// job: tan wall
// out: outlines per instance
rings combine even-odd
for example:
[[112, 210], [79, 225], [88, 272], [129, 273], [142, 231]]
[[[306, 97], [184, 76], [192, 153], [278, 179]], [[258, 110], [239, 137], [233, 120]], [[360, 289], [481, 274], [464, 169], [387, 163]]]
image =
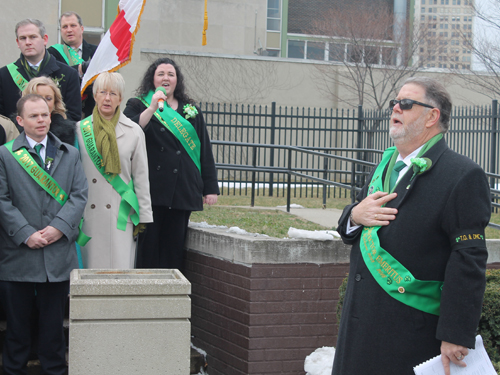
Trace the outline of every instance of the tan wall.
[[20, 21], [26, 18], [35, 18], [40, 20], [45, 24], [49, 38], [48, 46], [57, 43], [57, 31], [59, 11], [58, 10], [58, 0], [48, 0], [41, 2], [33, 0], [16, 0], [12, 1], [6, 0], [0, 0], [1, 11], [0, 34], [2, 37], [0, 39], [0, 67], [8, 64], [18, 59], [20, 52], [16, 42], [15, 31], [15, 25]]

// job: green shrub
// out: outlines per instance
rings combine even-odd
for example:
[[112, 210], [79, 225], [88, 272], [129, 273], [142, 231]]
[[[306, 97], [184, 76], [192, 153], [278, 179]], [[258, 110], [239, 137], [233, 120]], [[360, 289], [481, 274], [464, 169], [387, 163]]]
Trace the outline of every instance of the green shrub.
[[[498, 374], [500, 375], [500, 270], [486, 270], [486, 287], [484, 296], [482, 312], [478, 328], [478, 332], [483, 338], [485, 348]], [[337, 307], [337, 321], [339, 325], [347, 284], [347, 276], [343, 281], [339, 288], [339, 299]]]

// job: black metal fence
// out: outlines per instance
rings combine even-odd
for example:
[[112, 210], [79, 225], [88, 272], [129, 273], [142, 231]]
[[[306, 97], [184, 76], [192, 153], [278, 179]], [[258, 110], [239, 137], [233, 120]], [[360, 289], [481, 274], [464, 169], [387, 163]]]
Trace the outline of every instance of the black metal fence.
[[[204, 103], [202, 107], [211, 139], [222, 143], [213, 146], [216, 163], [226, 168], [219, 168], [219, 180], [222, 184], [222, 194], [248, 194], [248, 188], [253, 178], [259, 188], [258, 194], [284, 196], [289, 183], [292, 187], [292, 196], [320, 196], [324, 194], [323, 184], [317, 183], [320, 179], [350, 186], [354, 183], [359, 186], [367, 172], [371, 169], [369, 165], [380, 161], [381, 151], [390, 146], [389, 128], [390, 110], [363, 110], [362, 106], [355, 110], [277, 107], [275, 102], [268, 106], [258, 106]], [[487, 172], [491, 173], [491, 186], [498, 189], [498, 180], [493, 176], [499, 174], [499, 155], [498, 104], [495, 99], [490, 106], [456, 107], [452, 112], [450, 129], [445, 138], [452, 149], [471, 158]], [[328, 189], [326, 194], [349, 196], [350, 190]], [[237, 168], [230, 169], [229, 165], [261, 167], [259, 172]], [[292, 146], [318, 152], [290, 152], [288, 148], [279, 146]], [[357, 163], [354, 175], [352, 171], [354, 163], [352, 159], [369, 163]], [[291, 179], [290, 174], [282, 171], [290, 168], [295, 172]], [[322, 157], [323, 153], [341, 158]], [[259, 144], [267, 146], [257, 148], [249, 144]]]

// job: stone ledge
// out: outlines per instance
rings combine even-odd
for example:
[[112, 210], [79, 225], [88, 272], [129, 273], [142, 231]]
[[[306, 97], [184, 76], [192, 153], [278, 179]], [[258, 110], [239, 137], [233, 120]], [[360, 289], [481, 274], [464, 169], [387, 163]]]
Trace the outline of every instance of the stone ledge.
[[[211, 228], [193, 228], [189, 227], [185, 248], [197, 252], [233, 262], [250, 265], [255, 263], [276, 264], [310, 263], [317, 264], [342, 264], [349, 263], [351, 245], [345, 245], [339, 238], [331, 241], [284, 239], [269, 237], [253, 237], [249, 235], [241, 235], [227, 232], [227, 229]], [[500, 240], [487, 240], [488, 254], [488, 264], [500, 262]]]

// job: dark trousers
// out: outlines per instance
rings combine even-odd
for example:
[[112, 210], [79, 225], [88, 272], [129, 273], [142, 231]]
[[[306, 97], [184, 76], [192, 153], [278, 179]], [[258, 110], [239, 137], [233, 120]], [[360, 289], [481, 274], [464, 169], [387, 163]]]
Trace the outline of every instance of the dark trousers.
[[27, 363], [29, 358], [31, 345], [31, 318], [34, 307], [38, 309], [38, 346], [37, 351], [41, 366], [41, 375], [65, 375], [67, 370], [65, 355], [66, 351], [66, 345], [63, 327], [64, 314], [69, 292], [69, 281], [40, 283], [0, 281], [0, 299], [6, 315], [7, 327], [3, 351], [3, 374], [8, 375], [27, 375]]
[[139, 268], [149, 268], [178, 269], [182, 271], [184, 260], [184, 245], [191, 211], [177, 210], [162, 206], [152, 206], [154, 222], [147, 225], [147, 229], [140, 239], [136, 267]]

